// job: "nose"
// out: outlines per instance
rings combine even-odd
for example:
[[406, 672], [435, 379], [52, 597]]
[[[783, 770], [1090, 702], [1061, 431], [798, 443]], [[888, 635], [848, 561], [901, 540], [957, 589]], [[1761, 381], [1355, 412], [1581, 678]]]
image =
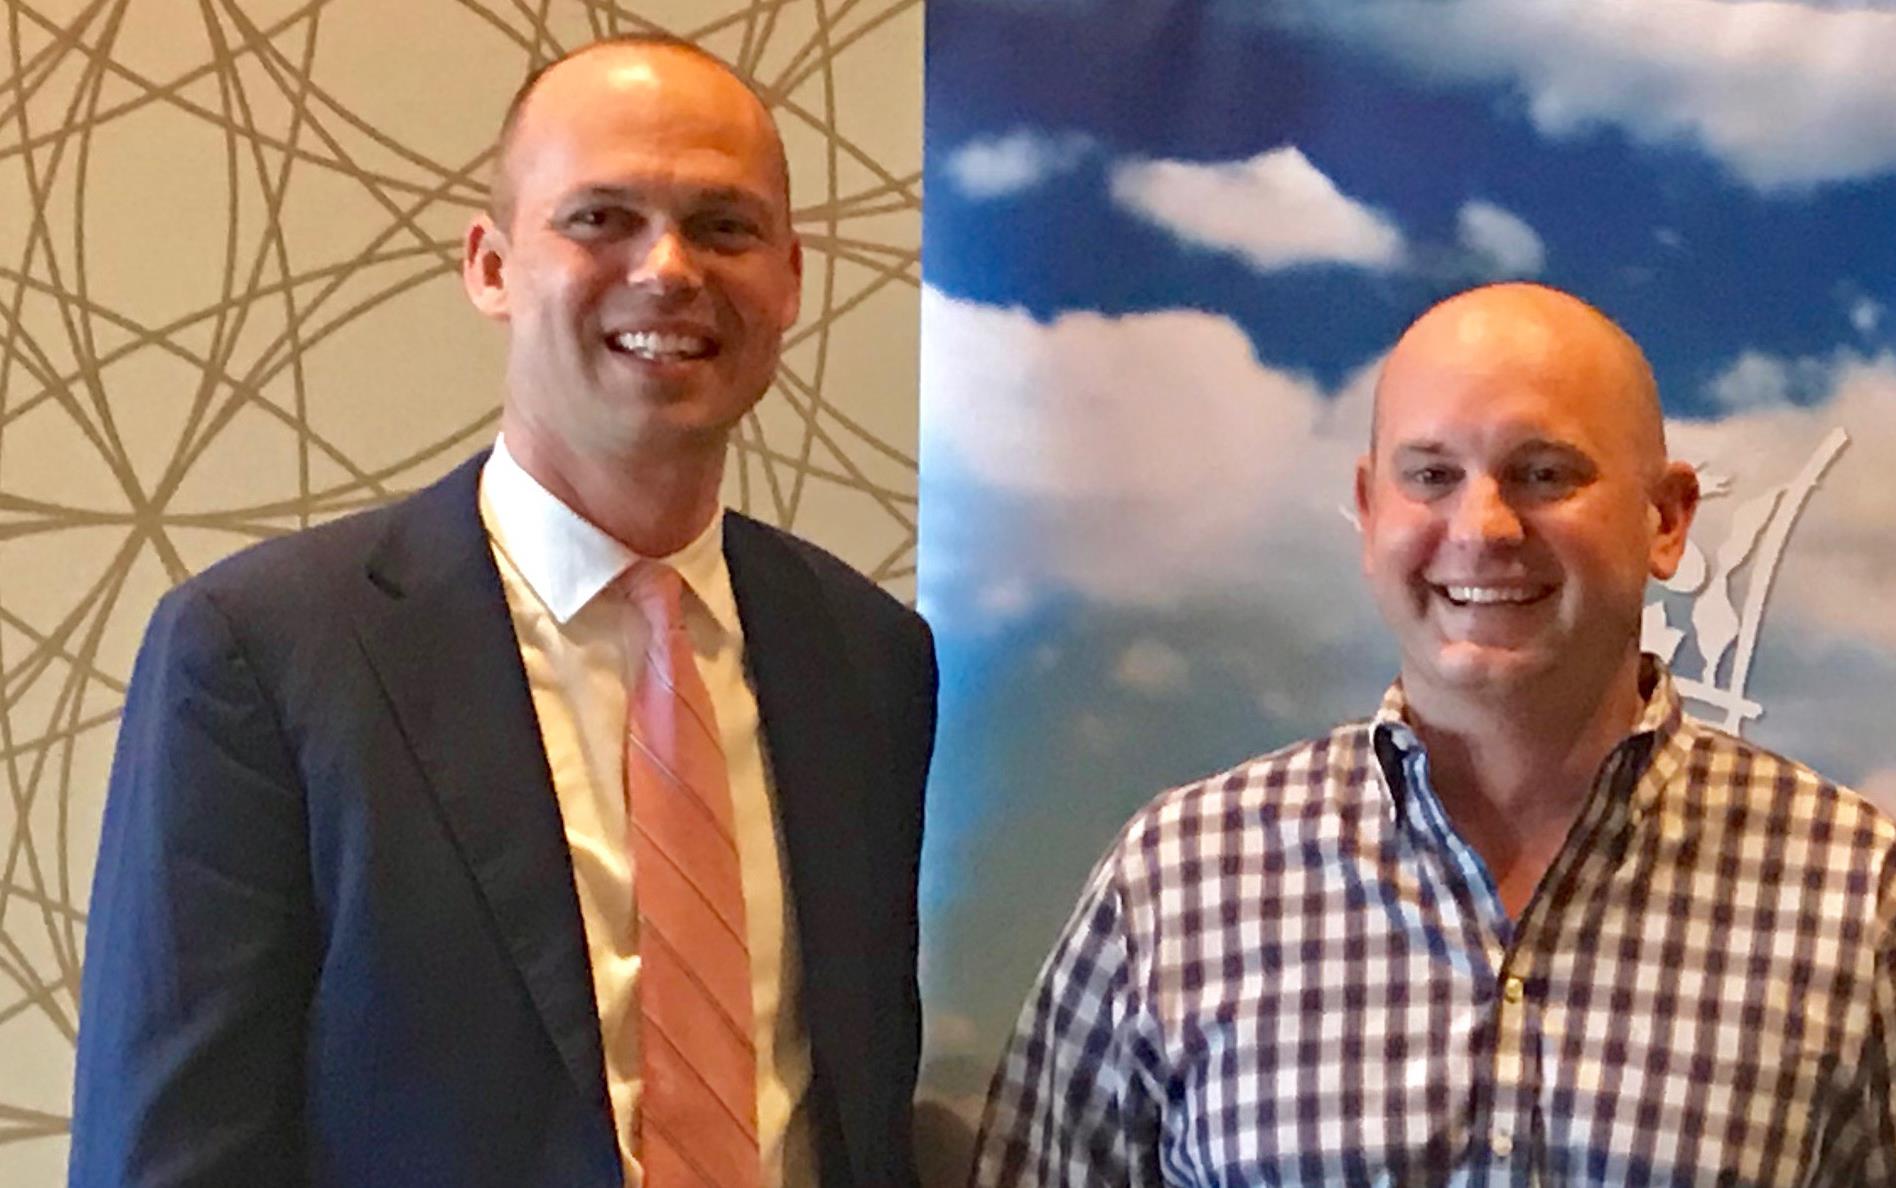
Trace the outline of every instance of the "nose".
[[634, 286], [650, 289], [662, 294], [694, 292], [702, 280], [699, 266], [691, 246], [681, 229], [676, 227], [662, 227], [654, 231], [642, 256], [634, 263], [629, 280]]
[[1524, 537], [1521, 519], [1499, 484], [1492, 476], [1476, 475], [1467, 481], [1457, 501], [1452, 518], [1451, 529], [1456, 539], [1479, 544], [1516, 544]]

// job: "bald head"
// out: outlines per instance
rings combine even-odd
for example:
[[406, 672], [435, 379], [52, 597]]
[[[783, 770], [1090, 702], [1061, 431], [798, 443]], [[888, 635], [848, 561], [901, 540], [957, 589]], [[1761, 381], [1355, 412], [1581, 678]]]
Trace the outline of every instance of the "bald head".
[[1627, 442], [1639, 450], [1641, 470], [1655, 474], [1665, 463], [1663, 416], [1655, 377], [1639, 345], [1604, 313], [1573, 295], [1539, 284], [1512, 282], [1479, 287], [1451, 296], [1430, 308], [1407, 328], [1386, 359], [1376, 386], [1370, 448], [1374, 454], [1385, 407], [1413, 384], [1436, 384], [1455, 374], [1531, 377], [1625, 420]]
[[714, 55], [690, 42], [665, 34], [622, 34], [585, 44], [533, 69], [518, 87], [506, 110], [496, 141], [488, 210], [495, 223], [504, 228], [511, 224], [518, 184], [518, 148], [526, 125], [539, 118], [537, 97], [544, 90], [584, 87], [598, 91], [598, 100], [631, 99], [634, 93], [621, 87], [616, 97], [610, 90], [597, 90], [597, 78], [613, 74], [598, 68], [610, 62], [632, 63], [656, 57], [672, 59], [674, 67], [719, 76], [730, 84], [723, 98], [734, 116], [756, 123], [766, 144], [785, 210], [789, 210], [789, 172], [781, 138], [761, 94], [745, 79]]

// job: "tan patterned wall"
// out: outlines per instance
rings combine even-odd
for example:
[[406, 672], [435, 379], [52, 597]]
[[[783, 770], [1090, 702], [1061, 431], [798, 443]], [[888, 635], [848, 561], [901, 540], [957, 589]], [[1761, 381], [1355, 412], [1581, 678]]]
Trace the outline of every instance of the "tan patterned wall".
[[922, 22], [919, 0], [122, 0], [0, 0], [0, 745], [0, 1185], [55, 1185], [63, 1174], [86, 901], [118, 711], [141, 629], [156, 597], [179, 578], [250, 542], [413, 490], [489, 439], [496, 421], [501, 338], [464, 304], [456, 274], [460, 232], [484, 194], [490, 135], [506, 99], [532, 60], [604, 33], [658, 28], [693, 38], [745, 70], [771, 100], [789, 147], [808, 266], [803, 321], [792, 334], [775, 392], [743, 427], [728, 481], [731, 503], [823, 542], [906, 598], [913, 593]]

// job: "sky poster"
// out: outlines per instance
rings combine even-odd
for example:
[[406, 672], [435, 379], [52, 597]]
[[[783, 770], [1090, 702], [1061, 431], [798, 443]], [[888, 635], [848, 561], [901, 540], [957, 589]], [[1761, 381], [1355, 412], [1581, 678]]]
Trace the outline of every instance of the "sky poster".
[[1706, 496], [1681, 573], [1649, 594], [1645, 646], [1668, 656], [1694, 711], [1896, 806], [1896, 29], [1896, 5], [1811, 0], [931, 0], [928, 12], [920, 600], [939, 637], [944, 696], [924, 873], [925, 1175], [950, 1183], [1005, 1033], [1085, 874], [1125, 818], [1155, 793], [1374, 709], [1396, 660], [1361, 582], [1350, 491], [1378, 362], [1404, 324], [1437, 298], [1488, 279], [1533, 278], [1571, 290], [1615, 317], [1645, 348], [1662, 386], [1671, 452], [1698, 465]]

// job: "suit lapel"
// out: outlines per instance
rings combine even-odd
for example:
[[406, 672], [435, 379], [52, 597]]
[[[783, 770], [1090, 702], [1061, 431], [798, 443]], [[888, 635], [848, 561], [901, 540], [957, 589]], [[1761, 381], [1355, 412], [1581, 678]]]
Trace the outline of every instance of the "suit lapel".
[[478, 477], [485, 453], [397, 509], [391, 530], [371, 560], [368, 576], [383, 597], [360, 629], [360, 638], [496, 927], [558, 1052], [583, 1096], [609, 1117], [591, 972], [564, 832], [507, 604], [478, 512]]
[[876, 946], [860, 906], [875, 889], [862, 884], [873, 865], [863, 822], [869, 821], [867, 772], [876, 769], [864, 752], [868, 740], [852, 739], [847, 723], [866, 720], [857, 706], [862, 696], [841, 635], [814, 572], [786, 543], [749, 519], [726, 512], [725, 549], [745, 638], [746, 661], [757, 698], [785, 847], [784, 866], [795, 910], [803, 969], [802, 1010], [819, 1074], [827, 1081], [857, 1182], [875, 1182], [876, 1156], [860, 1145], [879, 1128], [860, 1109], [875, 1098], [876, 1057], [860, 1024], [873, 1010], [877, 992], [871, 976]]

